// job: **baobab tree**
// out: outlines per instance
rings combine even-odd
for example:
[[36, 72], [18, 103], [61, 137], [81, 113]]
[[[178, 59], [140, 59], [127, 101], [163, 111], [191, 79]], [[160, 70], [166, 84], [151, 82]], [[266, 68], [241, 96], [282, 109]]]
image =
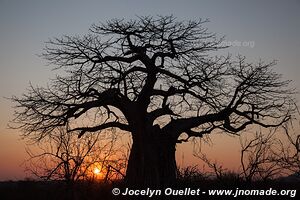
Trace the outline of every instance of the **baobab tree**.
[[289, 120], [293, 109], [291, 91], [288, 87], [289, 82], [282, 80], [281, 76], [272, 70], [275, 62], [265, 63], [261, 61], [254, 63], [247, 63], [245, 57], [239, 56], [233, 59], [229, 56], [210, 55], [211, 52], [224, 48], [221, 43], [223, 40], [203, 27], [207, 20], [178, 21], [174, 16], [160, 16], [156, 17], [139, 17], [133, 20], [114, 19], [91, 27], [89, 33], [83, 36], [65, 36], [48, 41], [42, 56], [58, 69], [62, 73], [46, 87], [30, 87], [29, 92], [20, 97], [11, 98], [16, 104], [16, 122], [23, 131], [25, 136], [43, 138], [58, 127], [65, 126], [68, 132], [78, 132], [79, 137], [88, 132], [96, 132], [106, 129], [129, 132], [133, 140], [126, 174], [126, 181], [131, 184], [140, 185], [166, 185], [176, 179], [175, 147], [177, 143], [186, 142], [192, 137], [200, 138], [205, 134], [209, 134], [216, 130], [222, 130], [228, 133], [237, 134], [250, 125], [257, 125], [265, 127], [276, 127]]

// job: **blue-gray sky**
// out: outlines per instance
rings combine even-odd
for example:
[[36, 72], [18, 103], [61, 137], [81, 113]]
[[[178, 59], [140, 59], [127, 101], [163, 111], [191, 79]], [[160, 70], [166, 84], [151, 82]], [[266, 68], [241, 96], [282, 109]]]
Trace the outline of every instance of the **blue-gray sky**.
[[18, 166], [22, 161], [24, 155], [23, 142], [18, 140], [18, 132], [14, 130], [8, 130], [6, 127], [8, 120], [12, 118], [11, 102], [1, 97], [8, 97], [12, 95], [19, 95], [25, 91], [30, 81], [34, 84], [46, 85], [46, 83], [54, 74], [42, 59], [36, 55], [42, 53], [43, 42], [53, 37], [65, 34], [72, 35], [80, 35], [86, 33], [91, 24], [104, 21], [113, 18], [122, 18], [129, 19], [134, 18], [138, 15], [168, 15], [172, 14], [180, 20], [187, 19], [210, 18], [210, 23], [206, 24], [210, 31], [218, 33], [220, 36], [225, 35], [228, 42], [241, 42], [240, 46], [235, 46], [226, 50], [234, 55], [240, 53], [248, 57], [251, 62], [260, 58], [267, 61], [274, 59], [278, 60], [277, 70], [284, 74], [285, 78], [294, 80], [293, 86], [300, 89], [300, 81], [298, 77], [300, 70], [299, 62], [300, 58], [300, 1], [296, 0], [254, 0], [250, 1], [242, 0], [184, 0], [180, 1], [162, 0], [136, 0], [120, 1], [112, 0], [103, 1], [89, 0], [9, 0], [0, 0], [0, 109], [0, 180], [17, 178], [22, 176], [21, 170]]

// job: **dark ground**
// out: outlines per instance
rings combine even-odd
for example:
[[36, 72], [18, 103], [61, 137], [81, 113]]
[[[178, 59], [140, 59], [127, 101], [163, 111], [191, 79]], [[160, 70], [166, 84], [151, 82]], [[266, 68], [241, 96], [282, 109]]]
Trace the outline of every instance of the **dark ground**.
[[[50, 181], [46, 182], [40, 181], [8, 181], [4, 182], [0, 182], [0, 200], [25, 200], [29, 199], [36, 200], [100, 200], [107, 200], [114, 199], [118, 200], [129, 199], [196, 199], [247, 199], [251, 200], [262, 199], [283, 199], [281, 200], [290, 199], [299, 199], [299, 194], [294, 197], [277, 195], [279, 196], [242, 196], [238, 197], [228, 196], [209, 196], [209, 194], [197, 196], [156, 196], [149, 198], [145, 196], [140, 196], [136, 197], [132, 196], [125, 196], [121, 195], [117, 196], [112, 195], [112, 189], [116, 187], [121, 189], [122, 192], [125, 191], [125, 187], [121, 182], [117, 182], [109, 184], [86, 182], [80, 182], [70, 186], [61, 181]], [[231, 189], [235, 190], [236, 188], [243, 189], [271, 189], [269, 188], [280, 190], [284, 189], [291, 190], [296, 190], [300, 193], [300, 182], [285, 182], [281, 181], [257, 182], [249, 184], [236, 180], [225, 181], [207, 180], [182, 180], [170, 187], [174, 189], [194, 188], [193, 189], [201, 188], [201, 191], [207, 191], [210, 189]]]

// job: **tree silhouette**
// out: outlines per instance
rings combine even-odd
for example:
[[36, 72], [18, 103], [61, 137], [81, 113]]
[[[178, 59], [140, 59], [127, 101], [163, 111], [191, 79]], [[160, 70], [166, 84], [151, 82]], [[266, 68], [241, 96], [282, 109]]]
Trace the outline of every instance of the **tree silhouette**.
[[205, 134], [209, 134], [216, 130], [222, 130], [229, 133], [236, 134], [252, 124], [268, 127], [276, 127], [289, 120], [293, 109], [292, 99], [288, 96], [293, 92], [287, 88], [289, 82], [282, 80], [280, 75], [273, 71], [274, 62], [266, 63], [260, 61], [254, 64], [246, 62], [245, 57], [239, 56], [235, 60], [228, 56], [210, 56], [209, 53], [224, 48], [215, 34], [209, 32], [203, 25], [207, 20], [178, 21], [174, 16], [159, 16], [157, 17], [142, 17], [129, 21], [114, 19], [99, 25], [94, 25], [90, 28], [90, 32], [82, 37], [76, 36], [65, 36], [48, 41], [42, 56], [55, 66], [61, 73], [47, 88], [32, 86], [22, 98], [15, 97], [11, 98], [17, 105], [15, 122], [20, 124], [25, 136], [40, 138], [44, 137], [60, 126], [66, 126], [69, 132], [78, 132], [79, 137], [88, 132], [95, 132], [105, 129], [116, 129], [130, 132], [133, 141], [126, 174], [126, 181], [131, 184], [142, 185], [163, 185], [171, 183], [176, 177], [175, 147], [177, 143], [188, 141], [192, 137], [201, 137]]
[[276, 131], [271, 131], [268, 133], [263, 134], [261, 131], [255, 133], [253, 138], [249, 140], [245, 139], [244, 141], [240, 139], [241, 147], [241, 153], [240, 160], [242, 171], [241, 173], [244, 178], [246, 182], [250, 183], [255, 180], [261, 180], [265, 181], [273, 178], [281, 176], [284, 169], [280, 165], [280, 157], [276, 156], [275, 151], [278, 144], [282, 144], [279, 139], [275, 137]]
[[[290, 123], [288, 123], [283, 126], [282, 127], [287, 140], [287, 142], [285, 141], [281, 142], [279, 149], [280, 150], [277, 155], [276, 155], [281, 166], [286, 170], [293, 173], [293, 175], [299, 176], [300, 174], [300, 135], [297, 130], [297, 126], [298, 128], [299, 126], [299, 120], [295, 121], [295, 118], [294, 120], [290, 120]], [[298, 113], [299, 115], [299, 110]], [[297, 125], [298, 122], [298, 126]]]
[[[48, 137], [36, 143], [36, 140], [29, 140], [29, 144], [26, 149], [29, 158], [24, 162], [25, 170], [41, 179], [48, 180], [65, 180], [67, 184], [72, 184], [77, 181], [82, 180], [90, 180], [94, 179], [94, 170], [95, 168], [99, 169], [99, 173], [103, 173], [103, 180], [106, 173], [108, 181], [111, 177], [117, 178], [126, 165], [126, 159], [121, 160], [121, 158], [117, 160], [118, 154], [122, 153], [120, 148], [115, 145], [116, 141], [116, 137], [108, 138], [104, 138], [105, 134], [100, 132], [96, 134], [86, 134], [79, 139], [73, 134], [66, 134], [64, 128], [65, 127], [60, 127], [56, 132], [51, 134], [51, 137]], [[109, 171], [111, 167], [117, 172], [112, 174]]]

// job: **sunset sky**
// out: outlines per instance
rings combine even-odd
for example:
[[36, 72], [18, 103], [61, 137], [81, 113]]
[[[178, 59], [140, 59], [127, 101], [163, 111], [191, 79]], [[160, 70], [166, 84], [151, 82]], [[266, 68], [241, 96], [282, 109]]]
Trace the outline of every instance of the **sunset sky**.
[[[131, 19], [139, 15], [145, 16], [150, 15], [174, 15], [179, 20], [207, 18], [211, 21], [206, 25], [210, 31], [215, 32], [220, 36], [226, 35], [225, 41], [234, 46], [225, 50], [223, 54], [231, 53], [235, 56], [239, 53], [246, 56], [251, 62], [260, 59], [267, 61], [278, 60], [277, 71], [283, 74], [286, 79], [293, 80], [292, 86], [300, 90], [300, 38], [300, 0], [283, 1], [279, 0], [255, 0], [251, 1], [241, 0], [173, 0], [134, 0], [123, 1], [109, 0], [105, 1], [101, 0], [50, 0], [0, 0], [0, 111], [0, 180], [21, 179], [25, 177], [21, 164], [25, 158], [24, 141], [19, 137], [20, 131], [7, 129], [7, 124], [13, 117], [13, 104], [4, 97], [19, 96], [25, 91], [30, 82], [34, 85], [46, 86], [50, 78], [54, 77], [55, 73], [38, 55], [42, 53], [44, 42], [50, 38], [65, 35], [81, 35], [87, 32], [92, 23], [103, 22], [112, 18], [120, 18]], [[206, 152], [213, 158], [219, 161], [229, 168], [235, 168], [238, 158], [238, 151], [239, 143], [237, 139], [225, 135], [212, 138], [213, 147], [206, 148]], [[178, 163], [186, 165], [197, 164], [197, 160], [193, 158], [191, 144], [189, 149], [186, 145], [177, 148]]]

